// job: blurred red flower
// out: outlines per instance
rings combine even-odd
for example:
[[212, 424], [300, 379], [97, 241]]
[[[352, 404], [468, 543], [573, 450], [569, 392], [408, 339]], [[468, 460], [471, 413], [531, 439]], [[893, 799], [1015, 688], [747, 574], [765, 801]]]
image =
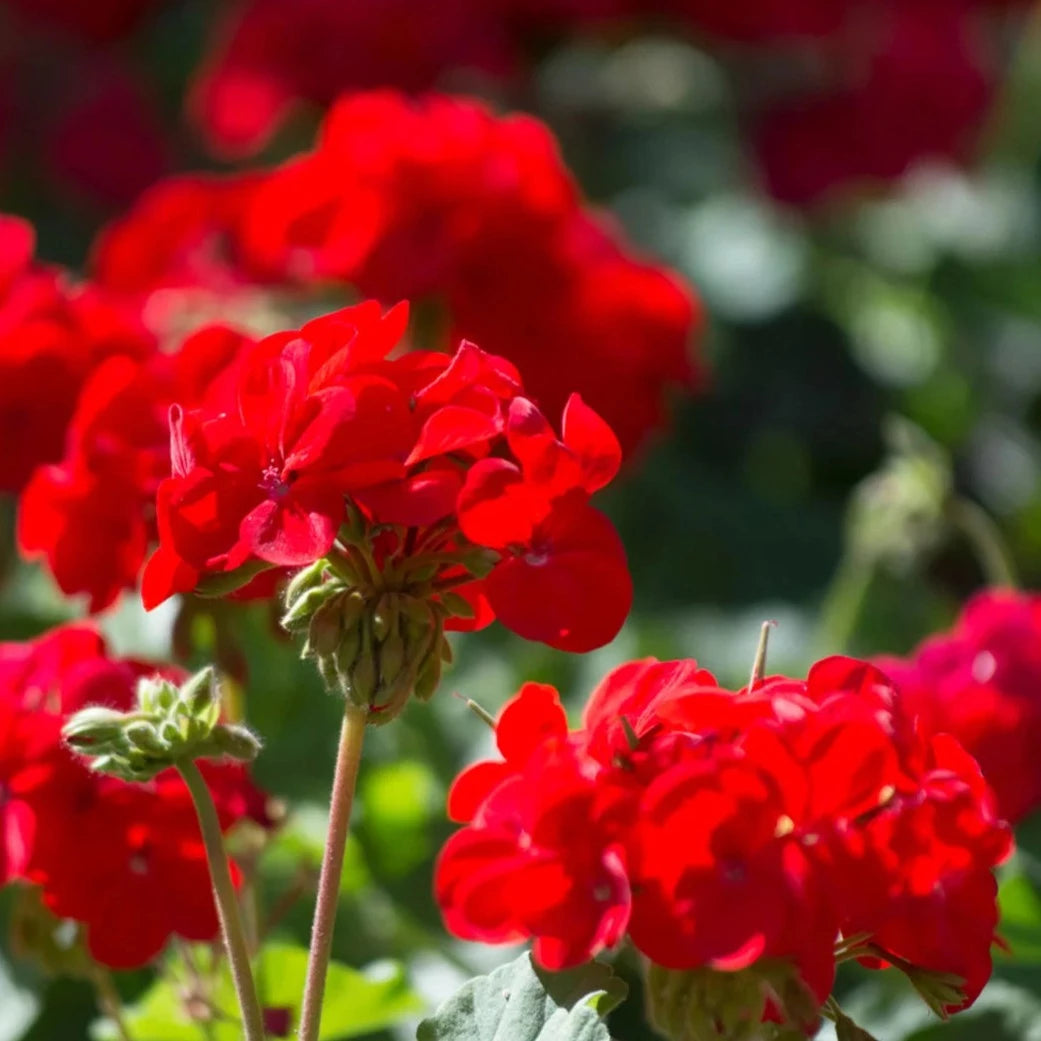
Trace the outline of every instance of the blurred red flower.
[[[44, 903], [54, 914], [83, 923], [89, 952], [101, 963], [118, 968], [139, 967], [155, 958], [172, 934], [203, 942], [217, 935], [218, 925], [200, 833], [188, 791], [175, 771], [164, 772], [147, 785], [132, 785], [88, 771], [60, 742], [62, 719], [90, 703], [126, 710], [133, 704], [136, 680], [159, 673], [177, 681], [184, 676], [178, 669], [110, 657], [100, 636], [91, 627], [71, 625], [58, 628], [28, 643], [0, 643], [0, 801], [0, 884], [18, 878], [40, 886]], [[225, 830], [247, 816], [267, 826], [266, 799], [239, 766], [203, 764]]]
[[1037, 749], [1041, 736], [1041, 596], [1009, 590], [987, 590], [967, 602], [950, 632], [927, 638], [908, 659], [882, 658], [878, 663], [900, 687], [909, 709], [917, 715], [928, 732], [952, 734], [978, 762], [997, 799], [1001, 815], [1015, 824], [1041, 805], [1041, 773], [1037, 768]]

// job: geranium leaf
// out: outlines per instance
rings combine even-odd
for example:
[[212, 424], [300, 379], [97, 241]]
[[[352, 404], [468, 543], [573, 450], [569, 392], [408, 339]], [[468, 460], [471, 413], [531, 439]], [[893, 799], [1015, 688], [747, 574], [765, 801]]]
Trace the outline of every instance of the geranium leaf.
[[[529, 955], [525, 954], [507, 965], [469, 981], [418, 1027], [417, 1041], [611, 1041], [600, 1015], [620, 999], [600, 1000], [608, 995], [605, 978], [599, 969], [591, 969], [586, 986], [582, 984], [582, 970], [564, 974], [542, 973], [536, 970]], [[557, 997], [552, 996], [543, 982], [544, 975]]]

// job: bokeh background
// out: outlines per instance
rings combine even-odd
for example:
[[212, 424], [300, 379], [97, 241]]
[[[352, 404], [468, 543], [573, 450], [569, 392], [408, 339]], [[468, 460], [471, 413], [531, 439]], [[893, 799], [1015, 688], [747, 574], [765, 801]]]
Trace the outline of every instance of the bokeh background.
[[[732, 0], [723, 14], [712, 4], [510, 4], [489, 29], [464, 4], [374, 3], [342, 3], [363, 13], [329, 16], [331, 4], [4, 0], [0, 4], [0, 209], [33, 220], [42, 258], [82, 269], [93, 234], [154, 180], [175, 170], [236, 169], [279, 159], [309, 145], [323, 105], [343, 89], [384, 85], [464, 91], [545, 120], [589, 199], [611, 212], [635, 244], [688, 277], [706, 310], [695, 351], [707, 375], [699, 392], [672, 400], [672, 423], [634, 457], [604, 503], [624, 537], [637, 590], [633, 615], [613, 645], [578, 658], [526, 643], [499, 629], [456, 639], [456, 664], [432, 705], [412, 705], [397, 726], [373, 733], [362, 772], [359, 820], [352, 834], [335, 955], [351, 966], [398, 958], [426, 1003], [440, 999], [465, 977], [510, 957], [447, 939], [430, 894], [431, 861], [447, 833], [443, 795], [459, 767], [490, 749], [489, 735], [453, 690], [495, 712], [524, 679], [554, 682], [576, 709], [606, 669], [633, 656], [693, 656], [731, 685], [746, 681], [761, 621], [771, 618], [770, 671], [800, 671], [821, 652], [901, 653], [950, 621], [967, 595], [998, 575], [989, 543], [1001, 538], [1025, 588], [1041, 579], [1041, 23], [1029, 4], [907, 0], [900, 15], [887, 4], [773, 5]], [[270, 613], [255, 605], [226, 620], [246, 661], [248, 716], [267, 741], [256, 776], [288, 804], [289, 820], [264, 867], [265, 900], [300, 890], [276, 929], [278, 937], [305, 943], [339, 709], [273, 629]], [[1013, 957], [1000, 955], [995, 980], [973, 1010], [944, 1025], [932, 1020], [900, 980], [851, 972], [841, 983], [845, 1008], [882, 1041], [1038, 1038], [1041, 1021], [1041, 898], [1029, 883], [1037, 841], [1028, 821], [1002, 891]], [[47, 976], [0, 939], [0, 1041], [79, 1041], [96, 1013], [88, 985]], [[15, 559], [6, 504], [0, 635], [26, 637], [78, 612], [40, 573]], [[120, 653], [168, 654], [172, 612], [145, 613], [128, 597], [100, 621]], [[946, 484], [993, 519], [993, 530], [954, 523], [936, 508]], [[242, 19], [262, 20], [281, 5], [281, 19], [316, 22], [309, 40], [276, 25], [234, 50]], [[637, 989], [610, 1025], [619, 1041], [647, 1039]], [[296, 104], [236, 73], [235, 62], [277, 68]], [[119, 981], [130, 1002], [151, 983], [144, 972]], [[13, 893], [0, 893], [0, 936], [8, 937]], [[155, 1021], [135, 1041], [206, 1036], [165, 1032]], [[201, 664], [213, 632], [194, 634]], [[236, 117], [256, 106], [268, 121]]]

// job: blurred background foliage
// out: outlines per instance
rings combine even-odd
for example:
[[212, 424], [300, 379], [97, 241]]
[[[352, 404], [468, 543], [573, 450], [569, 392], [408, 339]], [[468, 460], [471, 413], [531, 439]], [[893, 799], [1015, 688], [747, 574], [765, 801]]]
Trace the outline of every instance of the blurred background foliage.
[[[506, 961], [511, 953], [456, 943], [445, 935], [430, 892], [432, 860], [450, 828], [443, 811], [446, 788], [461, 766], [491, 751], [491, 735], [454, 691], [495, 713], [524, 679], [553, 682], [574, 712], [606, 669], [633, 656], [694, 656], [729, 685], [745, 683], [762, 619], [777, 620], [770, 647], [770, 670], [800, 672], [818, 652], [905, 652], [931, 630], [948, 624], [963, 597], [992, 577], [971, 539], [946, 526], [915, 543], [903, 528], [877, 566], [850, 562], [849, 508], [858, 486], [887, 463], [886, 418], [900, 415], [915, 424], [949, 462], [955, 489], [994, 517], [1026, 588], [1041, 580], [1041, 164], [1041, 35], [1033, 31], [1019, 45], [979, 163], [971, 170], [923, 166], [885, 193], [851, 196], [809, 213], [781, 207], [762, 194], [743, 147], [731, 89], [711, 54], [664, 35], [643, 36], [615, 46], [579, 40], [547, 52], [521, 103], [549, 122], [588, 197], [612, 211], [636, 243], [682, 270], [699, 289], [708, 317], [703, 341], [712, 375], [703, 395], [675, 403], [673, 430], [637, 458], [603, 503], [622, 531], [636, 585], [636, 608], [613, 645], [580, 658], [524, 642], [500, 629], [455, 639], [456, 662], [432, 705], [412, 704], [397, 725], [371, 733], [362, 770], [361, 797], [350, 845], [334, 956], [350, 967], [399, 958], [427, 1008], [472, 973]], [[246, 712], [267, 743], [255, 769], [259, 783], [287, 802], [288, 821], [262, 860], [260, 905], [279, 914], [272, 936], [306, 944], [339, 711], [261, 606], [237, 607], [218, 623], [200, 618], [192, 636], [201, 662], [218, 640], [242, 655]], [[941, 1026], [896, 978], [850, 973], [841, 985], [846, 1009], [883, 1041], [1041, 1039], [1041, 899], [1031, 880], [1041, 876], [1041, 827], [1034, 827], [1004, 881], [1005, 930], [1013, 949], [973, 1011]], [[95, 1014], [90, 986], [45, 978], [3, 940], [0, 961], [0, 1041], [79, 1041]], [[2, 208], [35, 221], [43, 258], [81, 266], [87, 241], [104, 214], [56, 191], [6, 155]], [[149, 65], [172, 127], [203, 40], [208, 4], [171, 4], [134, 41], [136, 61]], [[30, 635], [75, 612], [33, 571], [8, 558], [0, 603], [0, 630], [6, 639]], [[164, 609], [146, 617], [130, 599], [101, 622], [120, 653], [166, 655], [173, 615]], [[618, 1041], [649, 1039], [636, 989], [610, 1023]], [[286, 155], [309, 140], [311, 128], [298, 124], [281, 133], [265, 157]], [[143, 972], [118, 981], [129, 1001], [150, 984]], [[174, 139], [184, 166], [206, 164], [188, 139]], [[0, 915], [9, 926], [15, 893], [0, 893]], [[413, 1037], [407, 1025], [360, 1037]]]

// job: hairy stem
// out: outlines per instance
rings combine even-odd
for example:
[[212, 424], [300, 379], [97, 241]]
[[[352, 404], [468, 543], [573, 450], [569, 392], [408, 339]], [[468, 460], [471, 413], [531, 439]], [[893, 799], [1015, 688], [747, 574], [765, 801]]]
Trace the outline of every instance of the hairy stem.
[[348, 702], [344, 714], [332, 790], [329, 827], [320, 876], [298, 1036], [300, 1041], [317, 1041], [321, 1017], [326, 977], [330, 956], [346, 842], [367, 718], [367, 709]]
[[818, 654], [842, 653], [846, 650], [855, 629], [874, 578], [874, 564], [858, 555], [847, 552], [838, 569], [825, 596], [820, 613], [820, 620], [815, 639], [815, 647]]
[[1017, 583], [1014, 565], [997, 524], [984, 509], [971, 500], [958, 498], [952, 501], [948, 508], [948, 516], [951, 522], [962, 534], [973, 549], [984, 577], [990, 585], [1008, 588], [1015, 588]]
[[200, 771], [192, 760], [181, 760], [176, 765], [191, 794], [199, 821], [223, 937], [242, 1018], [244, 1041], [264, 1041], [265, 1033], [262, 1013], [250, 964], [249, 952], [237, 897], [232, 881], [218, 816], [211, 794]]

